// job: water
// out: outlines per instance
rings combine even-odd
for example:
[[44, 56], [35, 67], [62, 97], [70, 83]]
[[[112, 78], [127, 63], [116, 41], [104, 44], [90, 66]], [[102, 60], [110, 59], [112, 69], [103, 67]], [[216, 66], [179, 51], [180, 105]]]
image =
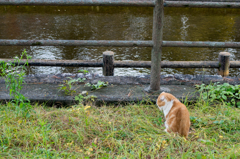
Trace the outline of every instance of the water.
[[[149, 7], [101, 7], [97, 6], [91, 7], [63, 7], [35, 6], [0, 6], [0, 39], [35, 39], [73, 40], [151, 40], [152, 34], [153, 8]], [[165, 8], [164, 27], [163, 39], [171, 41], [213, 41], [240, 42], [240, 9], [220, 9], [198, 8]], [[45, 47], [37, 46], [0, 46], [0, 58], [12, 58], [20, 55], [24, 48], [33, 59], [84, 60], [101, 60], [103, 51], [110, 50], [115, 52], [115, 60], [151, 61], [151, 48], [137, 47], [64, 47], [49, 46]], [[222, 51], [227, 51], [231, 53], [231, 60], [235, 61], [239, 59], [240, 49], [230, 48], [189, 48], [163, 47], [162, 60], [173, 61], [214, 61], [218, 60], [218, 54]], [[27, 72], [33, 74], [38, 74], [42, 73], [46, 74], [67, 73], [75, 73], [82, 68], [93, 72], [102, 73], [102, 68], [85, 68], [53, 67], [31, 67]], [[217, 74], [217, 69], [162, 69], [162, 74], [171, 74], [175, 73], [192, 74]], [[130, 75], [149, 74], [151, 70], [143, 68], [119, 68], [115, 70], [115, 75]], [[230, 76], [239, 76], [239, 69], [230, 69]]]

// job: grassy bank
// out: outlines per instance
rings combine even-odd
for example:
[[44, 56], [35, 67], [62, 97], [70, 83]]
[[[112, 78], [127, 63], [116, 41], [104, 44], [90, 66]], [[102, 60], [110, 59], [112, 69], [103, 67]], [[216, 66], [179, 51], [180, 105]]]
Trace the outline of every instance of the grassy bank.
[[223, 103], [215, 104], [208, 104], [201, 100], [194, 104], [187, 105], [191, 115], [191, 133], [187, 141], [178, 136], [167, 134], [164, 132], [163, 115], [155, 105], [145, 105], [139, 104], [129, 105], [124, 107], [120, 106], [116, 107], [106, 106], [101, 107], [89, 106], [74, 106], [70, 108], [53, 108], [36, 105], [33, 108], [32, 116], [28, 118], [19, 115], [11, 104], [0, 106], [0, 124], [1, 128], [0, 135], [0, 154], [1, 158], [195, 158], [199, 159], [210, 158], [240, 158], [240, 109], [227, 106]]

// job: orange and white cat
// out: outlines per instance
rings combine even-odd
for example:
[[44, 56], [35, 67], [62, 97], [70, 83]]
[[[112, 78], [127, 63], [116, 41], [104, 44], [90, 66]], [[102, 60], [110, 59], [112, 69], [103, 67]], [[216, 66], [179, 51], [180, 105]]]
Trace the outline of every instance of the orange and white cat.
[[165, 123], [165, 127], [166, 127], [165, 131], [171, 133], [169, 132], [173, 132], [177, 133], [186, 138], [188, 137], [190, 125], [190, 116], [188, 111], [185, 105], [180, 102], [176, 97], [169, 93], [162, 92], [159, 96], [156, 102], [160, 110], [163, 111], [166, 120]]

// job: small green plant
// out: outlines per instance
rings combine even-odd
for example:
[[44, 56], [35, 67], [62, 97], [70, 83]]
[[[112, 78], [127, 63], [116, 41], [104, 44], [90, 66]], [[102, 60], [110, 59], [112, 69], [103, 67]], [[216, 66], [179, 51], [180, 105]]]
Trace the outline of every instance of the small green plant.
[[223, 101], [227, 103], [229, 105], [238, 105], [236, 106], [240, 107], [240, 102], [237, 102], [235, 101], [240, 99], [240, 85], [231, 85], [228, 83], [221, 84], [217, 83], [213, 83], [215, 84], [205, 85], [206, 84], [196, 85], [196, 88], [200, 90], [198, 90], [202, 95], [203, 100], [208, 100], [213, 101], [217, 100], [218, 101]]
[[79, 105], [82, 105], [84, 100], [87, 101], [92, 101], [92, 102], [96, 99], [94, 98], [98, 98], [97, 97], [93, 95], [89, 96], [87, 91], [83, 91], [83, 92], [79, 94], [76, 96], [75, 97], [76, 102], [77, 101]]
[[[13, 96], [13, 100], [10, 102], [14, 105], [18, 115], [22, 115], [25, 117], [29, 117], [30, 115], [30, 111], [32, 110], [32, 106], [30, 105], [30, 101], [22, 94], [19, 92], [22, 90], [23, 86], [24, 79], [25, 74], [26, 66], [28, 66], [28, 60], [32, 57], [27, 55], [26, 51], [25, 49], [20, 57], [15, 57], [14, 63], [2, 61], [0, 64], [0, 76], [5, 79], [6, 88], [9, 89], [9, 95], [12, 96]], [[21, 61], [25, 56], [27, 60], [26, 61], [23, 65], [19, 66]]]
[[89, 73], [89, 71], [85, 70], [79, 70], [78, 72], [85, 74]]
[[78, 82], [80, 82], [80, 83], [85, 81], [87, 79], [83, 78], [73, 79], [70, 77], [67, 78], [70, 80], [65, 80], [65, 83], [60, 85], [59, 84], [59, 89], [64, 91], [65, 95], [73, 95], [71, 94], [76, 93], [76, 91], [72, 89], [73, 85]]
[[75, 96], [75, 100], [79, 102], [77, 103], [82, 103], [83, 102], [84, 96], [81, 94], [77, 94], [79, 95]]
[[84, 85], [91, 87], [91, 90], [95, 90], [100, 89], [104, 87], [107, 87], [108, 86], [108, 82], [98, 81], [98, 83], [96, 84], [92, 84], [88, 83]]

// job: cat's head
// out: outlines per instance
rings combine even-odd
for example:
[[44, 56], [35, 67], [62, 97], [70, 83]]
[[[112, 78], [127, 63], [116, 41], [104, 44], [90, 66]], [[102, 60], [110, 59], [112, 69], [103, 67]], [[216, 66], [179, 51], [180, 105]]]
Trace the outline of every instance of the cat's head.
[[156, 102], [157, 106], [161, 109], [161, 107], [166, 106], [167, 103], [172, 102], [176, 99], [174, 96], [169, 93], [162, 92], [158, 97]]
[[166, 94], [167, 93], [163, 92], [158, 96], [156, 103], [159, 108], [163, 106], [165, 106], [166, 98], [165, 99]]

